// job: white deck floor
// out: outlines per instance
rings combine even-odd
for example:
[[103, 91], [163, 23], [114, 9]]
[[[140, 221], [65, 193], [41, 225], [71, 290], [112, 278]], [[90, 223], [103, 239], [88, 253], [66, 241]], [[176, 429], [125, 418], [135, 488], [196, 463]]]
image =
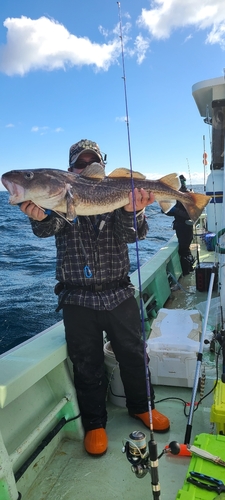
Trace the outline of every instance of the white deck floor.
[[[85, 452], [82, 441], [63, 441], [57, 452], [45, 469], [40, 482], [40, 477], [36, 482], [23, 500], [98, 500], [102, 499], [107, 500], [134, 500], [142, 498], [152, 498], [151, 481], [150, 474], [139, 480], [131, 470], [131, 466], [122, 450], [122, 443], [133, 430], [140, 430], [146, 433], [148, 441], [150, 437], [147, 430], [142, 424], [128, 416], [126, 409], [108, 403], [108, 417], [107, 432], [109, 441], [108, 450], [104, 456], [97, 458], [91, 457]], [[159, 462], [159, 477], [161, 488], [161, 500], [175, 500], [178, 491], [183, 485], [190, 459], [168, 455], [163, 455]], [[183, 404], [177, 400], [170, 399], [161, 403], [156, 404], [156, 408], [167, 415], [171, 422], [171, 430], [164, 434], [154, 434], [158, 449], [158, 456], [168, 443], [174, 440], [183, 443], [188, 419], [184, 415]], [[192, 426], [191, 444], [193, 442], [195, 435], [210, 431], [209, 417], [212, 400], [210, 395], [194, 414]], [[192, 390], [185, 388], [167, 387], [155, 386], [156, 401], [165, 398], [182, 398], [186, 401], [191, 401]], [[214, 373], [208, 377], [207, 387], [214, 381]]]

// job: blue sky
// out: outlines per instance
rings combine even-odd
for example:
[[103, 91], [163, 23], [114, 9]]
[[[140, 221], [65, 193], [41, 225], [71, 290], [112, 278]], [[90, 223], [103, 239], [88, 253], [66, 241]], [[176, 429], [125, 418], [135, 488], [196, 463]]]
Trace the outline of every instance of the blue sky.
[[12, 169], [51, 168], [68, 169], [68, 152], [70, 145], [84, 137], [96, 141], [108, 159], [106, 173], [121, 166], [129, 168], [128, 142], [119, 21], [119, 11], [122, 21], [132, 167], [153, 179], [172, 172], [182, 173], [195, 184], [203, 182], [203, 134], [206, 139], [206, 150], [210, 159], [210, 130], [200, 116], [192, 95], [192, 85], [200, 81], [224, 75], [225, 59], [225, 0], [143, 0], [121, 1], [119, 10], [117, 2], [113, 0], [84, 0], [80, 2], [69, 0], [8, 0], [0, 5], [0, 84], [1, 88], [0, 115], [0, 174]]

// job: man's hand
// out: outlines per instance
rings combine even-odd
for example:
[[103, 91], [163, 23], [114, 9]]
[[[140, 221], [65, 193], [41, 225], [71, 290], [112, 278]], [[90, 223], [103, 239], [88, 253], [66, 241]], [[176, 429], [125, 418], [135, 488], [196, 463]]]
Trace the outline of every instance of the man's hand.
[[[152, 192], [148, 192], [142, 188], [140, 190], [136, 188], [134, 190], [134, 195], [135, 209], [137, 212], [142, 210], [147, 206], [153, 203], [155, 200], [154, 194]], [[132, 192], [130, 192], [129, 197], [130, 202], [125, 207], [124, 205], [124, 210], [129, 212], [133, 212], [134, 209], [133, 204], [133, 199]]]
[[20, 206], [20, 210], [24, 213], [29, 217], [33, 219], [33, 220], [40, 221], [44, 220], [47, 216], [44, 212], [43, 210], [42, 210], [38, 207], [31, 201], [24, 201]]

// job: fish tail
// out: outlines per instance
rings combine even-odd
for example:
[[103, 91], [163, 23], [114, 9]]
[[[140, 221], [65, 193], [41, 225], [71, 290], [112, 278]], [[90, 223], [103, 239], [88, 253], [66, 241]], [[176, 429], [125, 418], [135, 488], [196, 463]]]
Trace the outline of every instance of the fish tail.
[[197, 193], [188, 192], [188, 201], [182, 200], [182, 203], [187, 211], [191, 220], [194, 222], [196, 222], [201, 214], [203, 210], [208, 203], [211, 198], [210, 196], [207, 196], [203, 194]]

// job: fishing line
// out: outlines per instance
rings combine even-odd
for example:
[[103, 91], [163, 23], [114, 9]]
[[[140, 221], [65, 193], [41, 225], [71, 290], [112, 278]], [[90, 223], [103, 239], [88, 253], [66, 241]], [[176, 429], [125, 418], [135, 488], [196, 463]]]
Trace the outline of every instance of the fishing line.
[[[125, 66], [124, 57], [123, 35], [122, 34], [122, 25], [120, 7], [120, 2], [117, 2], [119, 11], [120, 33], [121, 46], [122, 60], [123, 73], [124, 89], [125, 100], [126, 118], [127, 129], [128, 141], [129, 161], [131, 177], [132, 196], [134, 217], [134, 227], [136, 235], [136, 242], [135, 240], [136, 246], [137, 261], [138, 279], [139, 285], [140, 303], [141, 315], [142, 321], [144, 316], [143, 305], [142, 289], [141, 282], [140, 269], [139, 250], [138, 246], [137, 231], [136, 210], [135, 205], [134, 188], [133, 171], [132, 164], [131, 145], [130, 136], [129, 121], [128, 104], [126, 84]], [[150, 394], [150, 388], [147, 384], [148, 394], [148, 398]], [[143, 328], [143, 334], [145, 338], [145, 328]], [[152, 414], [151, 416], [150, 422], [152, 425]]]
[[191, 175], [189, 163], [188, 157], [187, 159], [186, 157], [188, 170], [190, 183], [191, 191], [192, 189], [192, 184]]
[[140, 270], [139, 248], [138, 244], [137, 227], [136, 212], [134, 190], [134, 184], [132, 163], [131, 146], [129, 122], [128, 103], [126, 81], [125, 63], [124, 52], [123, 36], [121, 15], [120, 2], [117, 2], [118, 7], [121, 48], [122, 64], [124, 88], [126, 118], [128, 142], [129, 160], [131, 179], [131, 185], [134, 219], [134, 225], [136, 240], [135, 238], [137, 261], [137, 266], [139, 289], [140, 306], [142, 329], [144, 348], [144, 356], [146, 379], [146, 387], [150, 425], [150, 431], [149, 454], [151, 467], [152, 491], [154, 500], [160, 499], [160, 487], [158, 473], [158, 460], [157, 445], [154, 439], [152, 414], [151, 399], [150, 383], [148, 365], [148, 361], [146, 349], [146, 339], [144, 317], [144, 304], [142, 290]]
[[[35, 202], [31, 202], [33, 203], [42, 211], [43, 211], [45, 215], [51, 215], [52, 212], [56, 213], [57, 215], [71, 225], [73, 225], [76, 221], [77, 218], [76, 218], [72, 221], [70, 221], [61, 213], [55, 210], [51, 209], [46, 209], [40, 206]], [[21, 204], [22, 203], [17, 204], [20, 206]]]

